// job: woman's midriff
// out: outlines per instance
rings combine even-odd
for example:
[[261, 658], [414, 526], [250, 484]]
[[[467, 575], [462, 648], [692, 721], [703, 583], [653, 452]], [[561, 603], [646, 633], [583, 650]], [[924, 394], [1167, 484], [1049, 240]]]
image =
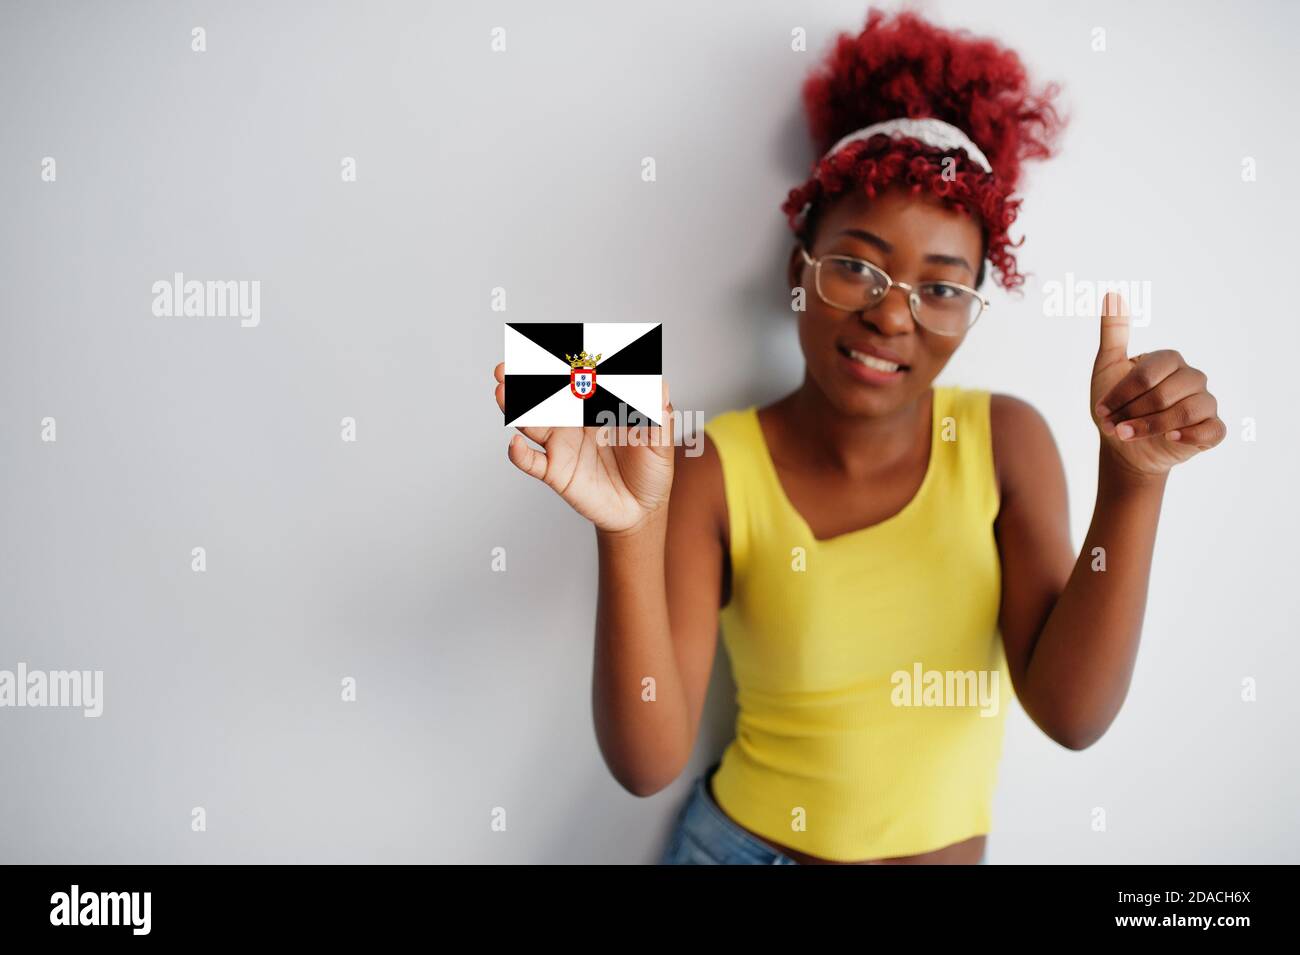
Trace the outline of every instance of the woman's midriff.
[[[984, 855], [987, 837], [981, 835], [928, 852], [909, 856], [845, 862], [824, 859], [806, 854], [758, 835], [728, 816], [731, 821], [762, 843], [802, 864], [957, 864], [978, 864]], [[708, 795], [720, 811], [724, 813], [713, 794], [713, 784], [711, 776], [707, 782]]]

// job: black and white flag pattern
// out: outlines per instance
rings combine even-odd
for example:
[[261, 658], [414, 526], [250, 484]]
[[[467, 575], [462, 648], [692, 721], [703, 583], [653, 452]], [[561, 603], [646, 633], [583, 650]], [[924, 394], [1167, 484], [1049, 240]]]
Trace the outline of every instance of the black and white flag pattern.
[[[612, 422], [632, 424], [662, 424], [662, 326], [658, 323], [508, 323], [504, 330], [505, 425], [519, 427], [565, 427], [596, 426]], [[594, 368], [574, 368], [566, 357], [582, 354], [600, 357]]]

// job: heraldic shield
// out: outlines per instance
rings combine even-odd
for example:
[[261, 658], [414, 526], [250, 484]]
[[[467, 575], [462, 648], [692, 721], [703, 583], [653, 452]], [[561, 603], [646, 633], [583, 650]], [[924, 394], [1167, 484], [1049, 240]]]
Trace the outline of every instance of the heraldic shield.
[[596, 372], [594, 368], [573, 368], [571, 374], [570, 389], [575, 396], [581, 399], [588, 399], [595, 393], [596, 381]]

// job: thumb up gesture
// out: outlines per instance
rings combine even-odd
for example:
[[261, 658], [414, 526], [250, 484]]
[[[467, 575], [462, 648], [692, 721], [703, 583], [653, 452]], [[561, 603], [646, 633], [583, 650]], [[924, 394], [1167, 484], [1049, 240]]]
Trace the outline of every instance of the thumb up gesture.
[[1217, 400], [1208, 390], [1206, 373], [1188, 365], [1178, 351], [1162, 350], [1129, 357], [1130, 315], [1125, 301], [1113, 291], [1105, 296], [1102, 307], [1100, 341], [1091, 380], [1091, 411], [1101, 433], [1101, 439], [1121, 464], [1144, 475], [1164, 475], [1175, 465], [1220, 443], [1227, 434], [1226, 424], [1217, 416]]

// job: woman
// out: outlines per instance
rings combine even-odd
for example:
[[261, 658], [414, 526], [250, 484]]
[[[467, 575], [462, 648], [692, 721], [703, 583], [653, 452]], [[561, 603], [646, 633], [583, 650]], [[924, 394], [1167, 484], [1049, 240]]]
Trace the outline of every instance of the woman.
[[597, 529], [599, 580], [593, 697], [598, 742], [611, 772], [627, 790], [644, 797], [665, 788], [681, 773], [694, 747], [720, 619], [738, 687], [737, 733], [718, 765], [696, 781], [663, 858], [667, 863], [973, 863], [983, 861], [1004, 716], [1012, 691], [1041, 730], [1064, 747], [1082, 750], [1106, 732], [1126, 696], [1139, 638], [1160, 504], [1168, 471], [1226, 436], [1204, 376], [1171, 350], [1128, 356], [1128, 317], [1118, 297], [1105, 299], [1088, 406], [1100, 433], [1098, 490], [1092, 525], [1077, 557], [1070, 545], [1063, 467], [1046, 423], [1027, 402], [982, 390], [932, 384], [988, 304], [980, 293], [988, 262], [1005, 289], [1022, 285], [1010, 239], [1021, 160], [1048, 157], [1060, 127], [1051, 88], [1033, 90], [1015, 53], [909, 15], [872, 12], [860, 36], [843, 36], [803, 91], [821, 161], [783, 206], [796, 235], [787, 274], [807, 371], [799, 389], [771, 405], [723, 414], [708, 423], [703, 455], [688, 458], [670, 444], [603, 446], [595, 429], [524, 430], [541, 450], [513, 435], [508, 456], [519, 469], [547, 483]]

